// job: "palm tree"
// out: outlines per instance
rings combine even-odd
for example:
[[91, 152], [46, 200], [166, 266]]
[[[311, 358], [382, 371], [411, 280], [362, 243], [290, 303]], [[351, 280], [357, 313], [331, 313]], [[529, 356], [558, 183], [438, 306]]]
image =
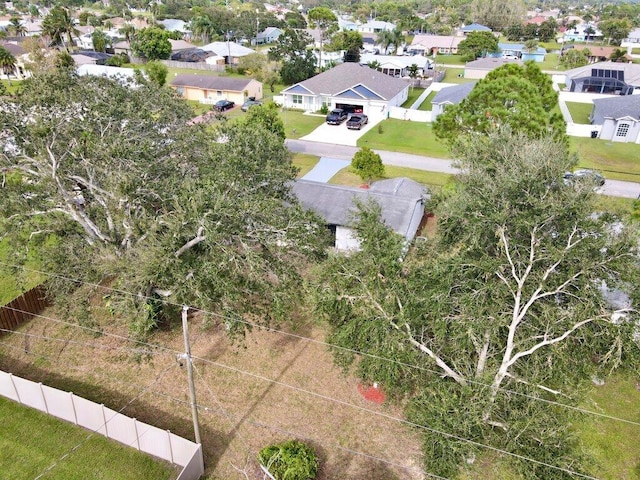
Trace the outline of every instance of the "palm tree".
[[98, 52], [105, 52], [107, 46], [111, 46], [112, 41], [110, 37], [105, 33], [101, 30], [95, 30], [92, 34], [92, 39], [94, 50]]
[[196, 17], [191, 20], [190, 27], [193, 33], [194, 37], [201, 39], [203, 43], [208, 44], [212, 33], [214, 33], [214, 26], [210, 18], [206, 15], [202, 15]]
[[21, 19], [17, 17], [12, 17], [9, 24], [8, 28], [10, 32], [12, 32], [15, 36], [19, 36], [19, 37], [23, 36], [27, 33], [27, 29], [25, 25], [23, 25]]
[[380, 62], [376, 60], [375, 60], [367, 63], [367, 66], [372, 69], [377, 70], [379, 70], [381, 66]]
[[135, 31], [135, 27], [131, 24], [124, 24], [118, 31], [119, 34], [123, 35], [128, 42], [130, 42], [133, 35], [134, 35]]
[[[42, 29], [43, 35], [48, 36], [54, 44], [63, 44], [68, 52], [73, 43], [72, 35], [78, 36], [79, 32], [75, 27], [69, 10], [59, 6], [57, 6], [52, 8], [50, 12], [45, 18], [42, 23]], [[65, 36], [68, 42], [65, 46]]]
[[11, 85], [10, 75], [15, 72], [16, 60], [14, 56], [4, 47], [0, 46], [0, 69], [6, 75], [10, 85]]
[[404, 35], [400, 29], [396, 28], [395, 30], [385, 30], [378, 34], [377, 40], [379, 44], [383, 47], [383, 51], [380, 53], [387, 54], [389, 47], [393, 47], [394, 54], [400, 46], [402, 46], [405, 41]]

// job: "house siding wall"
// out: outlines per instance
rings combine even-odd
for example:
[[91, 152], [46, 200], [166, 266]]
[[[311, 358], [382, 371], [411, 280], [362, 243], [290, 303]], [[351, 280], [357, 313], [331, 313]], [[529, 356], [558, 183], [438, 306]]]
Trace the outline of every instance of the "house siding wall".
[[351, 228], [340, 226], [336, 226], [336, 239], [335, 248], [340, 251], [352, 251], [360, 249], [360, 242], [355, 233]]
[[[247, 97], [252, 96], [256, 97], [258, 99], [262, 98], [262, 84], [254, 80], [249, 83], [244, 91], [240, 92], [223, 90], [219, 90], [222, 94], [218, 95], [218, 90], [214, 89], [205, 89], [194, 87], [183, 87], [183, 91], [182, 96], [186, 99], [201, 102], [213, 99], [217, 101], [218, 100], [226, 99], [235, 102], [237, 105], [243, 103]], [[177, 89], [181, 87], [171, 86], [175, 89]], [[245, 96], [245, 90], [247, 93]]]
[[[605, 119], [602, 126], [599, 137], [600, 139], [609, 140], [616, 142], [631, 143], [640, 143], [640, 122], [635, 122], [627, 120], [623, 120]], [[625, 138], [616, 137], [615, 134], [620, 123], [627, 123], [631, 124], [628, 134]]]

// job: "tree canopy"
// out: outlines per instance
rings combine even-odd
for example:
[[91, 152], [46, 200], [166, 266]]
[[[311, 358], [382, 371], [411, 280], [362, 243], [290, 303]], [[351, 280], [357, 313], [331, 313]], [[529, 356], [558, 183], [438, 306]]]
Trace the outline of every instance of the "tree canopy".
[[132, 36], [131, 47], [136, 55], [146, 57], [149, 61], [164, 59], [168, 59], [171, 53], [171, 44], [169, 41], [169, 32], [156, 27], [149, 27], [140, 30]]
[[[565, 186], [561, 180], [563, 172], [572, 167], [564, 148], [548, 138], [532, 139], [505, 129], [472, 138], [460, 154], [462, 171], [455, 184], [432, 205], [438, 221], [436, 237], [414, 247], [403, 260], [404, 240], [380, 222], [380, 208], [364, 204], [356, 230], [363, 249], [346, 257], [332, 257], [320, 275], [315, 289], [317, 309], [331, 326], [329, 342], [372, 355], [368, 356], [335, 350], [336, 360], [342, 365], [354, 365], [364, 380], [380, 382], [386, 390], [409, 399], [407, 415], [412, 422], [571, 470], [584, 471], [571, 439], [570, 411], [539, 402], [537, 396], [573, 406], [579, 403], [581, 387], [595, 376], [603, 378], [621, 363], [633, 370], [638, 360], [638, 313], [608, 301], [608, 293], [618, 288], [635, 298], [640, 268], [635, 227], [624, 228], [614, 217], [594, 212], [593, 193], [588, 186]], [[450, 478], [460, 465], [482, 450], [475, 445], [430, 431], [423, 431], [427, 471]], [[571, 478], [560, 470], [511, 458], [526, 478]]]
[[360, 177], [369, 184], [371, 183], [374, 178], [381, 177], [384, 173], [384, 167], [380, 155], [374, 152], [368, 147], [362, 147], [354, 156], [352, 159], [351, 166]]
[[491, 32], [470, 32], [464, 40], [459, 43], [458, 50], [459, 53], [465, 61], [472, 61], [480, 57], [482, 57], [490, 53], [499, 53], [498, 40]]
[[560, 141], [564, 141], [566, 137], [565, 131], [566, 127], [561, 115], [555, 111], [557, 104], [557, 93], [553, 90], [551, 79], [541, 71], [539, 67], [532, 62], [528, 62], [523, 66], [507, 64], [491, 72], [475, 86], [468, 96], [459, 104], [448, 107], [435, 121], [434, 130], [437, 136], [453, 144], [463, 142], [467, 135], [477, 133], [485, 134], [507, 125], [515, 132], [520, 132], [531, 137], [543, 137], [550, 134]]
[[[0, 158], [2, 175], [11, 174], [12, 181], [2, 183], [2, 212], [4, 233], [31, 230], [55, 235], [58, 240], [47, 256], [51, 270], [61, 275], [96, 282], [106, 278], [116, 279], [119, 288], [140, 295], [114, 298], [112, 302], [130, 314], [137, 332], [145, 332], [159, 320], [152, 298], [189, 303], [226, 314], [231, 328], [234, 319], [249, 311], [262, 314], [265, 319], [280, 318], [293, 302], [284, 300], [300, 286], [297, 270], [303, 259], [323, 254], [324, 228], [315, 218], [301, 209], [289, 189], [296, 172], [282, 138], [258, 124], [220, 124], [214, 134], [188, 121], [193, 115], [188, 105], [171, 90], [146, 81], [133, 90], [102, 77], [51, 74], [26, 80], [18, 97], [0, 99], [0, 131], [7, 145], [11, 145]], [[72, 288], [64, 282], [51, 282], [52, 291], [59, 292]]]
[[285, 84], [293, 84], [307, 79], [315, 74], [316, 66], [316, 61], [312, 51], [306, 47], [312, 42], [310, 35], [303, 31], [299, 31], [287, 28], [278, 38], [275, 45], [268, 51], [268, 58], [272, 60], [281, 62], [280, 73], [282, 80]]

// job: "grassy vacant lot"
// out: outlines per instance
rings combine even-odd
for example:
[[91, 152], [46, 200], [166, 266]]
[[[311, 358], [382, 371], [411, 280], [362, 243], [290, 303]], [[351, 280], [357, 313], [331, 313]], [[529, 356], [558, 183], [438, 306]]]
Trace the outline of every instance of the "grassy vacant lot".
[[571, 115], [573, 122], [577, 124], [590, 124], [589, 116], [593, 108], [593, 103], [566, 102], [567, 107]]
[[461, 56], [456, 54], [450, 55], [437, 55], [435, 59], [436, 65], [440, 64], [449, 65], [460, 65], [462, 66], [466, 64], [466, 61], [463, 60]]
[[420, 88], [409, 88], [408, 98], [407, 99], [402, 105], [403, 108], [410, 108], [413, 104], [424, 91], [426, 89]]
[[567, 68], [559, 62], [559, 54], [555, 54], [547, 53], [543, 62], [536, 64], [543, 70], [548, 70], [563, 71]]
[[301, 111], [281, 109], [281, 117], [284, 123], [286, 138], [297, 139], [310, 133], [325, 121], [325, 115], [306, 115]]
[[414, 122], [395, 119], [388, 119], [381, 122], [382, 133], [380, 133], [378, 128], [371, 129], [358, 140], [358, 147], [368, 146], [373, 149], [402, 152], [435, 157], [440, 158], [450, 158], [450, 155], [444, 144], [437, 140], [434, 134], [430, 123]]
[[640, 145], [636, 144], [613, 142], [597, 139], [578, 137], [570, 137], [570, 148], [578, 154], [580, 167], [596, 169], [602, 171], [606, 178], [631, 181], [636, 182], [640, 182]]
[[[115, 442], [110, 441], [98, 434], [90, 435], [89, 431], [46, 415], [38, 411], [0, 397], [0, 416], [3, 420], [0, 432], [0, 471], [3, 478], [17, 480], [31, 480], [55, 464], [52, 470], [42, 478], [50, 479], [81, 480], [88, 479], [121, 480], [174, 479], [177, 475], [176, 468], [170, 464], [158, 461], [149, 456]], [[71, 453], [66, 459], [60, 460], [65, 453]], [[78, 449], [72, 452], [75, 445], [81, 445]]]

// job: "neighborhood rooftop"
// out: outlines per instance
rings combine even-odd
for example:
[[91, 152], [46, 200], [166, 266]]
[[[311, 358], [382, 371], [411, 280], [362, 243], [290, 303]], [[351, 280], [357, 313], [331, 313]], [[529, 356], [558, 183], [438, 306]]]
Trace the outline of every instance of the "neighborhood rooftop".
[[410, 179], [400, 178], [386, 181], [376, 182], [368, 189], [353, 188], [303, 180], [296, 181], [293, 185], [293, 191], [300, 202], [305, 208], [312, 210], [323, 217], [328, 224], [345, 226], [350, 225], [354, 222], [357, 211], [354, 201], [359, 200], [363, 202], [374, 200], [380, 205], [382, 212], [382, 218], [385, 224], [408, 239], [412, 239], [416, 232], [412, 231], [415, 209], [422, 207], [426, 194], [424, 187]]
[[252, 79], [235, 78], [193, 74], [180, 74], [175, 77], [171, 84], [172, 86], [181, 87], [193, 87], [212, 90], [243, 91], [252, 80]]
[[628, 96], [619, 96], [607, 98], [595, 99], [593, 101], [594, 106], [593, 113], [593, 123], [600, 124], [604, 122], [605, 118], [611, 118], [618, 119], [628, 117], [635, 119], [636, 121], [640, 121], [640, 95], [632, 95]]
[[370, 90], [384, 99], [388, 100], [394, 97], [400, 92], [407, 87], [407, 83], [401, 79], [395, 78], [365, 66], [354, 63], [344, 63], [311, 78], [295, 85], [286, 90], [291, 90], [297, 87], [302, 87], [310, 93], [317, 94], [335, 95], [360, 84], [365, 86]]
[[444, 88], [437, 93], [432, 100], [431, 104], [458, 104], [467, 97], [476, 84], [476, 82], [468, 82], [465, 83]]

